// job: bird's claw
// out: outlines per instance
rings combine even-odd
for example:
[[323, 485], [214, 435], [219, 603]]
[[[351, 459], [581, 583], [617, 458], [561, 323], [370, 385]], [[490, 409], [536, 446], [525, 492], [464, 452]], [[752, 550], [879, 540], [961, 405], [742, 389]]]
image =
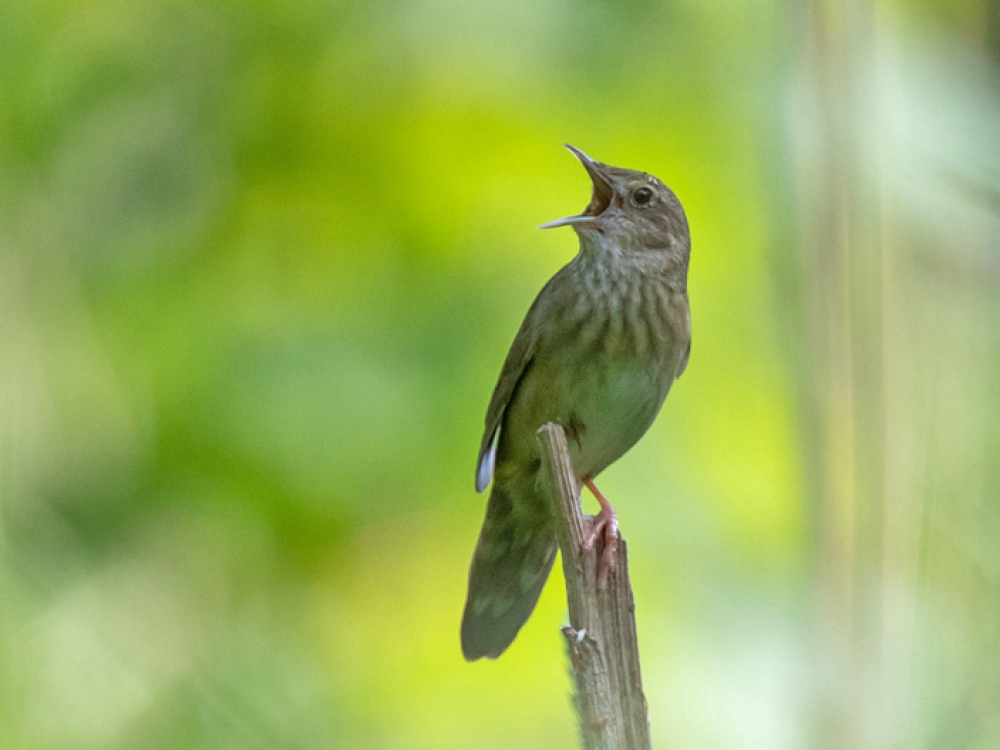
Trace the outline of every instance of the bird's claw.
[[616, 563], [620, 536], [616, 512], [609, 506], [603, 506], [596, 516], [591, 516], [591, 526], [583, 541], [583, 548], [588, 551], [593, 549], [598, 539], [603, 536], [603, 552], [598, 563], [598, 584], [602, 589], [606, 584], [609, 573]]

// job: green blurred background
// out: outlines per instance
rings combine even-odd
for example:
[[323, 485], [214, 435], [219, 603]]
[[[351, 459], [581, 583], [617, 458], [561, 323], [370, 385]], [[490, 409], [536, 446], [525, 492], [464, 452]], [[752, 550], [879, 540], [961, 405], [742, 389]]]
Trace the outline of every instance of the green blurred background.
[[692, 223], [693, 358], [647, 438], [602, 477], [628, 540], [653, 741], [658, 748], [1000, 748], [1000, 4], [995, 0], [692, 1], [261, 0], [5, 0], [0, 6], [0, 749], [195, 748], [576, 748], [562, 638], [566, 599], [558, 571], [514, 646], [497, 662], [464, 663], [457, 640], [467, 569], [485, 505], [471, 485], [483, 414], [506, 349], [534, 293], [577, 249], [571, 230], [534, 233], [536, 224], [583, 209], [590, 184], [563, 141], [612, 164], [651, 171], [676, 189]]

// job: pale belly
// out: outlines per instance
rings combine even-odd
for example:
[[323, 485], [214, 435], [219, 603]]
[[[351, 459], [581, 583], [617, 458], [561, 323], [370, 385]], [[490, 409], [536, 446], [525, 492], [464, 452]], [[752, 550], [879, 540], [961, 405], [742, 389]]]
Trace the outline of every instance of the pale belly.
[[670, 379], [650, 368], [631, 367], [612, 368], [599, 378], [593, 376], [590, 382], [582, 381], [572, 394], [565, 410], [570, 414], [560, 421], [569, 429], [569, 444], [571, 459], [578, 477], [595, 476], [620, 457], [635, 444], [650, 427], [663, 403], [670, 386]]
[[[652, 424], [670, 388], [672, 378], [664, 366], [650, 361], [634, 361], [590, 363], [571, 375], [554, 363], [536, 362], [524, 380], [506, 420], [506, 435], [501, 432], [501, 458], [536, 455], [535, 431], [549, 420], [562, 424], [566, 430], [571, 459], [578, 478], [596, 476], [633, 446]], [[551, 385], [558, 377], [563, 387], [554, 389]]]

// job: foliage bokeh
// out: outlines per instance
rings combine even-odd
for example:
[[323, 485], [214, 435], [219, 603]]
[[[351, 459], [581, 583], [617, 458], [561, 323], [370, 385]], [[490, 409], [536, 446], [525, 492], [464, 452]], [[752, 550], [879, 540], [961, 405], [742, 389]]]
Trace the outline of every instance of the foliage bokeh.
[[692, 226], [693, 359], [648, 436], [602, 478], [630, 544], [644, 672], [655, 744], [668, 748], [999, 747], [1000, 415], [1000, 116], [998, 4], [984, 1], [834, 2], [456, 2], [8, 0], [0, 9], [0, 747], [18, 748], [572, 748], [576, 740], [559, 629], [566, 606], [558, 572], [513, 648], [496, 663], [464, 664], [456, 640], [467, 566], [484, 508], [471, 483], [483, 412], [507, 346], [534, 293], [576, 250], [571, 231], [536, 233], [530, 228], [586, 205], [587, 177], [558, 144], [571, 142], [601, 160], [658, 174], [681, 196]]

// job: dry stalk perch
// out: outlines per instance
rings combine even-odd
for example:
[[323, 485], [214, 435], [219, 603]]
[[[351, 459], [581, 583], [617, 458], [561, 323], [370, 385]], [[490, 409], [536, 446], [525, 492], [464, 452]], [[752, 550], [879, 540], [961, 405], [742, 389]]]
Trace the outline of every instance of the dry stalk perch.
[[627, 547], [622, 538], [615, 567], [611, 570], [603, 587], [598, 587], [598, 565], [603, 548], [602, 535], [590, 551], [583, 548], [588, 523], [582, 513], [578, 487], [568, 455], [565, 433], [560, 424], [548, 423], [539, 430], [537, 438], [545, 469], [544, 476], [551, 501], [566, 583], [570, 624], [562, 630], [569, 651], [576, 691], [575, 699], [584, 750], [651, 750], [647, 707], [642, 687], [634, 614], [634, 602], [628, 574]]

